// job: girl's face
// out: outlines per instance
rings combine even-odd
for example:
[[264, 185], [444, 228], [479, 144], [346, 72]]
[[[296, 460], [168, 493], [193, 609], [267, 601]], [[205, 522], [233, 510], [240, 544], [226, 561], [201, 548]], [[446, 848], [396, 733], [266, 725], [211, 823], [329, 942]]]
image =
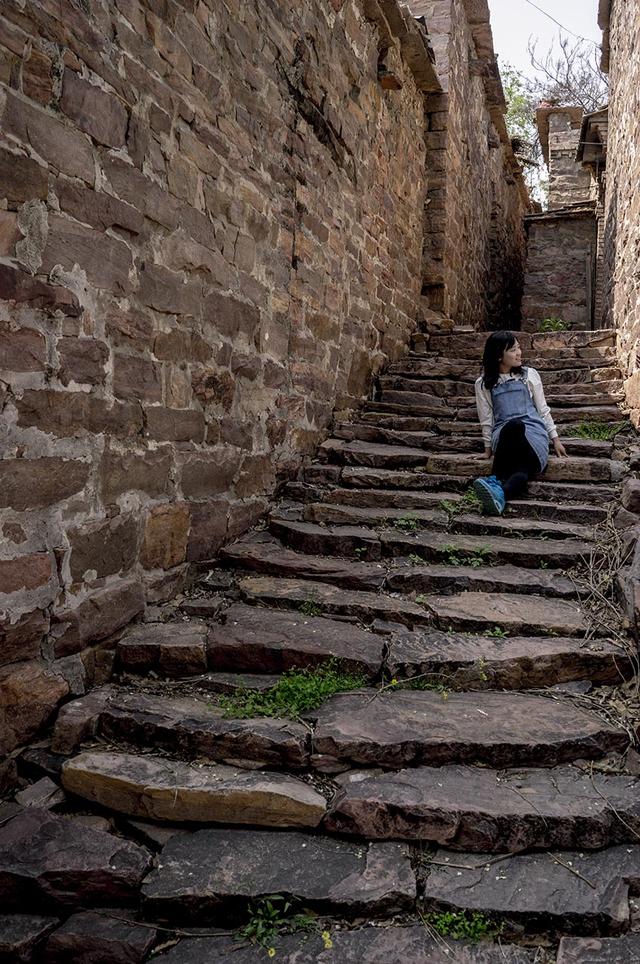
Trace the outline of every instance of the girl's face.
[[503, 352], [500, 363], [503, 368], [508, 371], [512, 368], [521, 366], [522, 360], [522, 350], [517, 340], [516, 340], [513, 346]]

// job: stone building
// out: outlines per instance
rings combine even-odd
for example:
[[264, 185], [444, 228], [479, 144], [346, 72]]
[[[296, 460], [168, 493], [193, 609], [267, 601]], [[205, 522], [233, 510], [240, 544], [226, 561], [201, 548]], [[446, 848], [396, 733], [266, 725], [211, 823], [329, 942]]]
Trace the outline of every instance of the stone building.
[[515, 320], [525, 257], [522, 216], [529, 203], [504, 125], [504, 105], [485, 0], [431, 0], [406, 6], [394, 0], [276, 0], [248, 4], [230, 0], [121, 0], [66, 5], [63, 19], [48, 0], [5, 0], [0, 11], [0, 397], [2, 409], [0, 595], [0, 754], [31, 737], [59, 701], [105, 678], [111, 669], [113, 635], [151, 603], [165, 600], [181, 587], [188, 571], [262, 516], [270, 496], [325, 436], [334, 411], [367, 396], [374, 373], [402, 353], [426, 310], [438, 309], [478, 328]]
[[598, 269], [598, 222], [596, 214], [597, 203], [591, 174], [578, 156], [581, 140], [583, 109], [576, 107], [541, 106], [536, 113], [536, 121], [549, 178], [548, 211], [525, 216], [528, 247], [528, 254], [522, 306], [522, 328], [536, 332], [545, 319], [556, 319], [578, 329], [599, 327], [598, 279], [603, 274]]

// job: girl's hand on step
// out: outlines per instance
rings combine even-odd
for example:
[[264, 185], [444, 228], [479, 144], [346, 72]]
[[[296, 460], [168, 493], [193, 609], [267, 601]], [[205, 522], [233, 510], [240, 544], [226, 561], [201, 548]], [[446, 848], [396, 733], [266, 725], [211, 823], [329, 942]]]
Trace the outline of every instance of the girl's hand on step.
[[567, 451], [562, 443], [558, 437], [553, 440], [553, 445], [555, 453], [557, 456], [565, 458], [568, 457]]
[[492, 456], [492, 449], [490, 448], [485, 448], [482, 458], [486, 459], [490, 459]]

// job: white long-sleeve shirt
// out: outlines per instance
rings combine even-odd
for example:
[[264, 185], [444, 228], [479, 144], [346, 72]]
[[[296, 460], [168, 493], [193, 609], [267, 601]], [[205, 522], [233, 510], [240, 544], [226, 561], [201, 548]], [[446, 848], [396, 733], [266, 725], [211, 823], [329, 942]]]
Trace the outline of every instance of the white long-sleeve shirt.
[[[536, 369], [527, 366], [525, 380], [522, 375], [504, 374], [499, 375], [498, 384], [513, 379], [524, 380], [529, 391], [536, 409], [546, 428], [551, 441], [558, 437], [558, 433], [545, 397], [540, 375]], [[490, 449], [494, 422], [493, 408], [491, 392], [483, 386], [483, 375], [475, 381], [475, 392], [478, 415], [483, 437], [485, 448]]]

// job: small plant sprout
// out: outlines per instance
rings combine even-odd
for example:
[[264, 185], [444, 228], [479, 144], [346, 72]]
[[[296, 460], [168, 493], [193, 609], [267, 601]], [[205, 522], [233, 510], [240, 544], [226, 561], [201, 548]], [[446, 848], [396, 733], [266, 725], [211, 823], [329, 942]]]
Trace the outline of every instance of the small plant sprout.
[[611, 441], [622, 431], [627, 427], [627, 423], [621, 422], [608, 423], [597, 420], [580, 422], [571, 434], [574, 437], [597, 441]]
[[409, 560], [412, 565], [424, 565], [425, 560], [422, 557], [415, 553], [411, 553], [408, 557]]
[[447, 544], [441, 548], [445, 564], [453, 566], [463, 566], [467, 565], [476, 568], [489, 564], [489, 559], [491, 555], [491, 548], [488, 546], [482, 546], [475, 549], [466, 550], [453, 544]]
[[322, 608], [317, 603], [312, 600], [306, 600], [300, 604], [299, 610], [301, 614], [312, 617], [322, 615]]
[[363, 547], [358, 547], [354, 549], [354, 554], [360, 558], [367, 552], [367, 547], [361, 546]]
[[567, 322], [556, 316], [550, 316], [543, 320], [540, 325], [540, 332], [544, 333], [565, 331], [569, 330], [570, 326]]
[[[239, 938], [260, 946], [266, 950], [268, 957], [276, 957], [276, 949], [273, 945], [280, 936], [297, 932], [319, 930], [317, 920], [309, 914], [300, 911], [294, 902], [277, 893], [257, 900], [249, 904], [249, 921], [236, 932]], [[327, 943], [323, 935], [323, 942]]]
[[406, 532], [414, 532], [419, 529], [419, 522], [414, 516], [404, 516], [395, 520], [394, 523], [395, 528], [399, 529]]
[[424, 916], [424, 921], [443, 937], [448, 937], [454, 940], [466, 941], [470, 943], [476, 943], [483, 939], [496, 938], [502, 933], [503, 926], [496, 923], [481, 912], [457, 911], [433, 913]]
[[221, 696], [217, 704], [223, 709], [225, 717], [244, 719], [259, 717], [287, 718], [297, 720], [307, 711], [315, 709], [331, 696], [337, 693], [360, 688], [367, 682], [364, 675], [346, 671], [338, 660], [332, 659], [322, 665], [313, 669], [304, 669], [287, 671], [276, 684], [265, 691], [239, 690], [234, 694]]
[[496, 625], [492, 630], [488, 631], [483, 635], [494, 638], [507, 638], [508, 634], [506, 630]]

